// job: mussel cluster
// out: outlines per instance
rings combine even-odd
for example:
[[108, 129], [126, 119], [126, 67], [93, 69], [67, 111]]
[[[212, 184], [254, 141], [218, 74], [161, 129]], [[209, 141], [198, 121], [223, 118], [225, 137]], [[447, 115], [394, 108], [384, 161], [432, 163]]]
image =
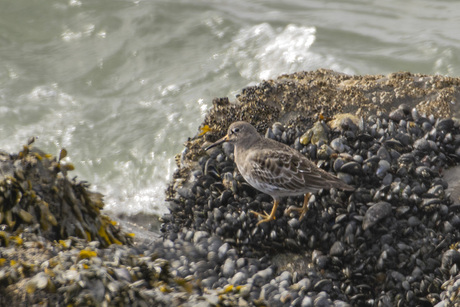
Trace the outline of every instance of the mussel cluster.
[[[448, 299], [442, 284], [460, 271], [460, 254], [454, 244], [460, 239], [460, 201], [451, 198], [447, 190], [449, 183], [443, 177], [443, 171], [460, 163], [460, 125], [454, 119], [425, 116], [407, 105], [403, 104], [389, 113], [380, 112], [367, 118], [345, 116], [331, 128], [326, 121], [320, 122], [310, 131], [307, 126], [288, 126], [278, 123], [260, 132], [269, 137], [290, 145], [312, 159], [322, 168], [333, 173], [357, 189], [351, 193], [337, 190], [321, 191], [310, 198], [308, 215], [300, 222], [294, 212], [288, 215], [278, 208], [276, 220], [256, 226], [257, 217], [249, 214], [250, 210], [271, 212], [272, 198], [250, 187], [239, 173], [233, 161], [233, 148], [227, 144], [208, 153], [202, 152], [196, 167], [190, 171], [187, 178], [170, 187], [171, 214], [165, 215], [162, 229], [164, 237], [172, 241], [186, 237], [190, 230], [208, 233], [219, 238], [237, 252], [232, 264], [222, 263], [221, 270], [235, 266], [239, 259], [264, 259], [263, 270], [273, 270], [262, 284], [256, 284], [254, 273], [242, 267], [228, 275], [228, 281], [237, 280], [240, 285], [250, 285], [251, 296], [255, 301], [263, 296], [265, 302], [272, 306], [282, 302], [298, 306], [319, 301], [337, 301], [354, 305], [401, 306], [430, 306], [443, 300], [455, 299], [452, 288]], [[281, 209], [294, 205], [301, 206], [303, 197], [289, 197], [281, 202]], [[210, 288], [223, 286], [222, 278], [208, 283]], [[283, 288], [278, 284], [284, 275], [290, 275]], [[212, 261], [215, 253], [210, 253], [207, 260]], [[209, 139], [217, 139], [217, 135], [212, 135]], [[299, 288], [299, 281], [306, 285]]]

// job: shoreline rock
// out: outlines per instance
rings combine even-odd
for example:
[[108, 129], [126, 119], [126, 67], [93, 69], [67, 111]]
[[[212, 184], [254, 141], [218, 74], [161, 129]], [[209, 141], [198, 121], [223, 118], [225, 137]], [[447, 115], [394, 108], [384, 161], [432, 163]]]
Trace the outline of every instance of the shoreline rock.
[[[445, 269], [439, 266], [443, 253], [449, 252], [449, 246], [458, 241], [457, 222], [458, 199], [451, 200], [446, 191], [448, 185], [441, 173], [459, 163], [459, 121], [450, 119], [458, 116], [460, 87], [458, 78], [397, 73], [386, 76], [349, 76], [324, 70], [287, 75], [244, 89], [233, 103], [226, 98], [216, 99], [201, 127], [201, 133], [186, 142], [184, 152], [176, 158], [178, 169], [168, 191], [172, 214], [163, 217], [165, 238], [175, 239], [182, 229], [192, 229], [216, 235], [235, 248], [244, 259], [265, 259], [272, 271], [266, 282], [254, 287], [254, 280], [237, 278], [270, 305], [283, 304], [304, 305], [332, 302], [337, 305], [431, 305], [442, 301], [442, 281], [449, 278]], [[207, 153], [202, 148], [224, 135], [230, 123], [239, 120], [249, 121], [263, 134], [293, 147], [315, 160], [324, 169], [335, 172], [348, 183], [357, 186], [353, 194], [333, 190], [320, 192], [312, 198], [306, 220], [299, 223], [296, 216], [278, 213], [276, 221], [255, 227], [257, 219], [249, 215], [249, 211], [271, 210], [271, 199], [248, 186], [236, 170], [232, 160], [232, 148], [224, 146]], [[306, 277], [310, 286], [305, 292], [288, 291]], [[286, 208], [302, 202], [297, 198], [287, 198], [280, 204]], [[280, 287], [281, 276], [291, 276], [284, 287]], [[451, 266], [448, 271], [455, 276], [458, 268]], [[288, 301], [282, 300], [283, 294], [291, 295]], [[269, 296], [264, 289], [271, 284]]]
[[[25, 183], [27, 174], [38, 173], [32, 186], [37, 189], [40, 179], [55, 178], [43, 181], [44, 188], [57, 180], [66, 180], [61, 191], [80, 185], [84, 188], [76, 193], [82, 219], [86, 225], [81, 227], [94, 233], [55, 231], [62, 226], [58, 217], [56, 226], [47, 219], [50, 233], [40, 230], [42, 210], [37, 210], [26, 185], [20, 186], [22, 207], [32, 218], [19, 209], [0, 220], [5, 225], [0, 232], [0, 305], [25, 303], [30, 304], [89, 306], [133, 305], [184, 306], [331, 306], [392, 306], [396, 305], [423, 306], [458, 304], [456, 280], [460, 278], [460, 253], [457, 249], [460, 221], [460, 199], [450, 197], [449, 185], [457, 186], [459, 182], [447, 182], [442, 176], [448, 166], [454, 174], [449, 180], [458, 180], [456, 166], [460, 160], [460, 126], [457, 120], [460, 97], [460, 79], [454, 78], [397, 73], [386, 76], [350, 76], [324, 70], [282, 76], [242, 90], [233, 103], [226, 98], [216, 99], [201, 127], [201, 133], [186, 142], [184, 152], [176, 158], [178, 168], [167, 192], [172, 212], [163, 216], [162, 236], [134, 241], [108, 218], [104, 221], [100, 214], [103, 205], [101, 197], [91, 197], [87, 185], [67, 180], [65, 172], [73, 168], [27, 146], [16, 158], [28, 160], [24, 180], [10, 168], [15, 162], [6, 162], [0, 181], [6, 182], [8, 176]], [[310, 157], [322, 168], [334, 172], [357, 187], [355, 192], [321, 191], [310, 199], [310, 209], [305, 219], [300, 222], [295, 214], [287, 215], [280, 209], [275, 221], [256, 226], [257, 219], [248, 210], [271, 210], [271, 198], [256, 191], [243, 180], [233, 164], [231, 149], [224, 146], [207, 153], [202, 148], [222, 135], [234, 120], [249, 120], [266, 136], [288, 144]], [[101, 234], [99, 225], [104, 225], [122, 245], [112, 244]], [[302, 199], [294, 197], [282, 200], [281, 207], [300, 206]], [[49, 188], [37, 193], [43, 201], [49, 195], [60, 195]], [[88, 226], [88, 218], [103, 220]], [[69, 203], [69, 196], [54, 201]], [[13, 155], [3, 154], [4, 162]]]

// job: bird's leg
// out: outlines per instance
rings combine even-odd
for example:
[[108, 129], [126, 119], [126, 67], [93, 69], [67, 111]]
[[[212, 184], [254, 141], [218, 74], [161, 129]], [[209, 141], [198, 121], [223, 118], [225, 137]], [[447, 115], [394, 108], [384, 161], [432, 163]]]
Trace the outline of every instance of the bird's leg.
[[263, 213], [259, 213], [252, 210], [249, 212], [252, 213], [263, 218], [263, 219], [258, 222], [257, 225], [257, 226], [261, 224], [262, 223], [274, 220], [275, 218], [275, 213], [279, 202], [278, 200], [274, 200], [274, 204], [271, 212], [269, 216], [266, 212]]
[[299, 220], [300, 221], [303, 219], [306, 214], [308, 210], [308, 207], [309, 199], [311, 195], [311, 193], [306, 193], [308, 194], [305, 194], [303, 206], [300, 208], [293, 207], [291, 206], [287, 209], [286, 210], [285, 214], [289, 214], [293, 211], [297, 211], [300, 215]]

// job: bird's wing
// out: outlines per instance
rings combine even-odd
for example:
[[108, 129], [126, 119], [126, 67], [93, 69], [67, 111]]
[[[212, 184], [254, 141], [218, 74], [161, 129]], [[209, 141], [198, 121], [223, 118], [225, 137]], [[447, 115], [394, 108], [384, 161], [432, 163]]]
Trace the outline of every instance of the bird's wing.
[[326, 172], [317, 168], [313, 163], [294, 150], [290, 152], [273, 150], [274, 149], [261, 149], [263, 150], [253, 152], [247, 156], [248, 161], [253, 173], [258, 179], [262, 183], [276, 187], [281, 190], [292, 191], [312, 190], [320, 189], [325, 187], [325, 182], [324, 173], [330, 175]]

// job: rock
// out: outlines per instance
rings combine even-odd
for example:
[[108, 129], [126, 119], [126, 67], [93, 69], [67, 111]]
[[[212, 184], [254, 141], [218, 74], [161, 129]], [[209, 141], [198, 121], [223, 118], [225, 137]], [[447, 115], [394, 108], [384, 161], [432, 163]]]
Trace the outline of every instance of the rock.
[[[0, 221], [2, 225], [0, 232], [0, 305], [23, 305], [25, 296], [29, 305], [47, 304], [66, 305], [110, 304], [148, 306], [182, 305], [187, 306], [250, 306], [255, 305], [332, 306], [362, 305], [391, 306], [446, 304], [454, 305], [460, 286], [457, 240], [460, 236], [459, 206], [448, 199], [447, 183], [455, 188], [455, 179], [441, 179], [445, 169], [460, 162], [460, 131], [457, 121], [445, 120], [459, 104], [451, 104], [459, 94], [459, 80], [455, 78], [397, 73], [386, 76], [351, 76], [321, 70], [288, 75], [243, 89], [235, 104], [224, 98], [215, 100], [205, 122], [211, 129], [205, 134], [188, 140], [167, 193], [171, 211], [162, 218], [161, 235], [148, 233], [133, 246], [114, 244], [126, 237], [112, 220], [101, 217], [102, 196], [78, 189], [86, 184], [68, 180], [62, 185], [69, 191], [56, 190], [51, 186], [65, 177], [70, 169], [51, 161], [42, 161], [28, 146], [17, 156], [0, 153]], [[273, 199], [257, 191], [247, 184], [235, 167], [232, 145], [226, 144], [208, 153], [203, 152], [203, 145], [216, 140], [229, 123], [241, 119], [253, 122], [260, 133], [281, 140], [309, 157], [322, 168], [356, 187], [356, 191], [320, 190], [310, 198], [308, 212], [301, 221], [296, 214], [287, 215], [279, 208], [274, 221], [256, 226], [257, 220], [250, 211], [271, 211]], [[301, 143], [301, 136], [314, 126], [323, 132], [316, 145]], [[66, 211], [71, 216], [62, 218], [54, 206], [60, 201], [82, 205]], [[27, 172], [35, 166], [48, 168], [47, 182], [41, 182]], [[281, 199], [279, 207], [302, 206], [303, 196], [292, 196]], [[344, 109], [357, 114], [352, 116], [338, 114]], [[389, 108], [402, 101], [395, 111]], [[34, 203], [32, 189], [38, 198]], [[335, 123], [328, 121], [333, 114]]]

